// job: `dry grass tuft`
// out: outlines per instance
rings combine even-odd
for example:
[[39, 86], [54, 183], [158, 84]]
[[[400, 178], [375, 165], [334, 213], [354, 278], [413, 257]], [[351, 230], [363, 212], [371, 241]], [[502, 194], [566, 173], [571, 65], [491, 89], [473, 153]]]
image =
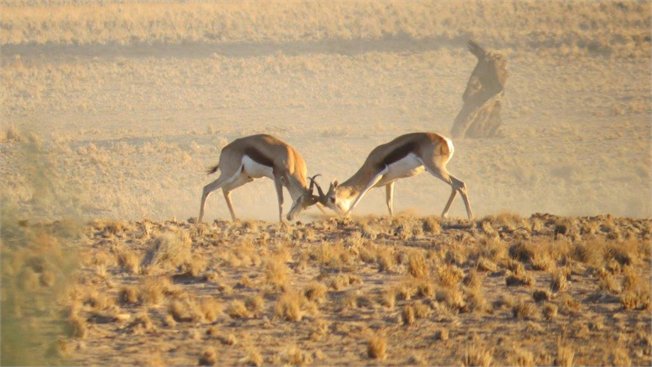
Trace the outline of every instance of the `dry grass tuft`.
[[304, 295], [307, 300], [315, 303], [320, 304], [324, 301], [327, 293], [327, 287], [321, 283], [317, 282], [311, 282], [304, 290]]
[[386, 307], [390, 309], [394, 308], [396, 301], [396, 290], [393, 288], [388, 288], [390, 289], [385, 289], [381, 292], [380, 297], [380, 301], [379, 303]]
[[279, 298], [274, 308], [275, 315], [282, 318], [286, 320], [295, 322], [301, 320], [303, 316], [302, 305], [304, 302], [303, 296], [297, 292], [291, 291], [285, 291]]
[[88, 329], [87, 324], [85, 319], [77, 315], [73, 315], [68, 319], [67, 326], [67, 334], [71, 337], [80, 339], [84, 339], [88, 334]]
[[414, 306], [410, 305], [406, 305], [403, 309], [401, 315], [402, 322], [403, 324], [408, 326], [413, 325], [416, 319]]
[[235, 319], [245, 319], [251, 317], [251, 312], [246, 306], [244, 302], [240, 300], [233, 300], [225, 310], [226, 314]]
[[203, 314], [200, 308], [192, 297], [186, 297], [183, 299], [179, 299], [171, 301], [168, 306], [168, 314], [171, 315], [176, 322], [199, 322], [203, 320]]
[[537, 318], [537, 311], [536, 306], [532, 303], [527, 301], [523, 301], [518, 303], [512, 307], [512, 311], [513, 317], [518, 319], [525, 320], [533, 320]]
[[378, 248], [376, 255], [376, 261], [380, 272], [392, 272], [395, 265], [395, 257], [391, 249], [384, 246]]
[[431, 216], [423, 218], [423, 223], [422, 225], [424, 233], [436, 235], [441, 233], [441, 227], [440, 218], [436, 216]]
[[378, 360], [382, 360], [386, 359], [387, 355], [387, 341], [385, 337], [380, 335], [373, 335], [367, 342], [367, 354], [369, 358]]
[[422, 280], [416, 283], [416, 296], [419, 297], [426, 298], [430, 298], [434, 296], [435, 294], [435, 287], [433, 283], [427, 280]]
[[123, 246], [121, 246], [116, 250], [116, 254], [117, 262], [121, 269], [126, 272], [132, 274], [139, 274], [141, 270], [140, 262], [137, 254], [133, 251], [131, 251]]
[[217, 364], [217, 355], [216, 351], [212, 348], [206, 348], [202, 353], [197, 363], [201, 366], [212, 366]]
[[452, 311], [459, 312], [465, 310], [466, 306], [466, 302], [463, 294], [459, 289], [455, 288], [446, 288], [437, 290], [435, 297], [438, 302], [442, 302]]
[[515, 349], [511, 356], [509, 364], [513, 366], [524, 367], [534, 367], [535, 365], [534, 357], [533, 353], [528, 350], [522, 349]]
[[534, 280], [533, 276], [524, 270], [519, 270], [519, 271], [512, 273], [506, 277], [505, 281], [507, 286], [530, 286], [534, 284]]
[[253, 316], [258, 316], [262, 314], [264, 310], [265, 306], [265, 301], [262, 295], [259, 294], [250, 296], [245, 299], [245, 305], [247, 309], [251, 312]]
[[275, 256], [264, 262], [265, 269], [264, 271], [266, 283], [271, 285], [279, 289], [284, 289], [287, 287], [289, 278], [289, 269], [285, 262], [283, 258]]
[[122, 304], [131, 305], [136, 305], [140, 303], [140, 297], [136, 288], [131, 286], [125, 286], [119, 291], [118, 296], [118, 302]]
[[254, 348], [249, 348], [246, 356], [241, 362], [242, 362], [247, 366], [261, 367], [264, 364], [264, 360], [262, 355], [259, 350], [258, 350]]
[[312, 364], [313, 359], [310, 353], [302, 351], [298, 346], [292, 345], [286, 350], [284, 354], [284, 361], [290, 365], [296, 366], [300, 366]]
[[477, 270], [482, 271], [490, 272], [494, 272], [497, 271], [498, 267], [494, 262], [482, 256], [478, 258], [477, 263]]
[[609, 364], [613, 366], [619, 366], [628, 367], [632, 365], [632, 362], [628, 354], [628, 351], [624, 348], [619, 346], [615, 346], [612, 350], [609, 357]]
[[650, 310], [651, 306], [650, 297], [650, 293], [649, 289], [640, 289], [638, 290], [630, 291], [626, 291], [621, 294], [620, 298], [620, 302], [624, 309], [629, 310]]
[[165, 299], [166, 295], [172, 295], [177, 294], [180, 292], [179, 288], [172, 283], [169, 277], [162, 276], [158, 277], [150, 277], [146, 278], [139, 287], [138, 294], [141, 302], [146, 305], [150, 305], [154, 306], [160, 304]]
[[572, 367], [574, 359], [575, 354], [571, 347], [567, 346], [561, 345], [561, 342], [558, 342], [556, 357], [554, 363], [556, 365], [562, 367]]
[[218, 338], [223, 345], [233, 346], [237, 344], [239, 342], [238, 341], [237, 337], [233, 334], [232, 333], [225, 336], [224, 335], [220, 335]]
[[549, 291], [545, 290], [537, 290], [533, 292], [533, 298], [535, 302], [540, 303], [538, 302], [548, 301], [550, 300], [552, 296]]
[[148, 332], [155, 330], [155, 326], [147, 313], [142, 313], [135, 317], [135, 318], [127, 327], [130, 333], [136, 335], [141, 335]]
[[164, 273], [177, 271], [182, 265], [191, 264], [193, 261], [191, 251], [191, 241], [190, 236], [185, 232], [180, 231], [164, 233], [153, 239], [152, 244], [142, 260], [141, 265], [145, 274], [155, 275]]
[[445, 341], [449, 339], [449, 333], [448, 329], [444, 328], [440, 329], [435, 332], [435, 338], [436, 340]]
[[416, 278], [426, 278], [429, 274], [429, 268], [424, 257], [422, 253], [417, 251], [414, 251], [409, 254], [408, 259], [408, 270], [409, 274]]
[[440, 284], [445, 287], [453, 287], [457, 286], [464, 277], [464, 273], [461, 269], [454, 265], [450, 264], [447, 264], [440, 267], [437, 271], [438, 279]]
[[489, 306], [487, 302], [483, 290], [479, 287], [474, 288], [467, 288], [465, 293], [465, 310], [469, 312], [483, 312], [489, 310]]
[[550, 286], [551, 290], [556, 293], [558, 292], [562, 292], [569, 288], [568, 287], [568, 282], [566, 274], [563, 273], [565, 272], [560, 271], [556, 271], [552, 276]]
[[469, 288], [478, 288], [482, 286], [482, 283], [484, 279], [484, 276], [480, 274], [477, 270], [473, 269], [471, 269], [465, 277], [464, 276], [463, 283], [464, 285]]
[[490, 366], [493, 361], [493, 352], [489, 349], [485, 348], [481, 346], [471, 346], [466, 349], [462, 362], [463, 366], [479, 366], [486, 367]]
[[210, 296], [204, 297], [200, 300], [199, 305], [199, 309], [203, 317], [206, 322], [214, 322], [218, 318], [222, 311], [222, 307], [218, 300]]
[[312, 251], [311, 257], [319, 264], [326, 269], [342, 271], [347, 267], [351, 266], [357, 257], [352, 250], [348, 248], [341, 242], [337, 242], [333, 244], [322, 243]]

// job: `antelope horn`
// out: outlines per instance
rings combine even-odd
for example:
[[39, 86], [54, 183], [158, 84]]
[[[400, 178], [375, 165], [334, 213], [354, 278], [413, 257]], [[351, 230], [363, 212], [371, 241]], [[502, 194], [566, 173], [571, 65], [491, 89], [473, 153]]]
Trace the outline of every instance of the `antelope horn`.
[[[323, 192], [322, 188], [320, 186], [317, 182], [313, 180], [315, 176], [310, 180], [315, 184], [316, 188], [317, 186], [317, 192], [318, 190], [319, 197], [318, 201], [323, 204], [325, 204], [325, 200], [326, 196]], [[312, 194], [312, 191], [311, 192]]]
[[309, 190], [311, 194], [312, 194], [314, 187], [316, 183], [315, 181], [314, 181], [316, 177], [321, 176], [321, 174], [317, 174], [309, 178], [310, 182]]

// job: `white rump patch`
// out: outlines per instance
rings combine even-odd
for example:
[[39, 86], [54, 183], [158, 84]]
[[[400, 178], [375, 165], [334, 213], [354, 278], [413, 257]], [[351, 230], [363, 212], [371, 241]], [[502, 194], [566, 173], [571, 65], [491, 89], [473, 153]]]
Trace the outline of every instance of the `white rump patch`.
[[453, 142], [448, 138], [442, 135], [443, 139], [445, 140], [448, 147], [448, 149], [450, 152], [447, 162], [451, 159], [454, 153], [454, 149]]

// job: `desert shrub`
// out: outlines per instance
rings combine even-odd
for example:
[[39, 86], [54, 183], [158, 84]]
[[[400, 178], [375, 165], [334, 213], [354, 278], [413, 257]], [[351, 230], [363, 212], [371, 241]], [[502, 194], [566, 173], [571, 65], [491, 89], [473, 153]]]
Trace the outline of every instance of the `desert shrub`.
[[462, 366], [478, 366], [487, 367], [491, 365], [493, 361], [493, 352], [489, 349], [477, 344], [477, 343], [466, 348], [462, 361]]
[[321, 303], [323, 302], [327, 293], [327, 287], [321, 283], [317, 282], [313, 282], [307, 286], [304, 290], [304, 295], [306, 299], [312, 302]]
[[514, 318], [526, 320], [531, 320], [536, 319], [537, 313], [536, 306], [532, 303], [527, 301], [523, 301], [518, 303], [512, 307], [512, 313]]
[[550, 285], [552, 292], [560, 292], [564, 291], [569, 287], [568, 282], [566, 274], [562, 271], [557, 271], [552, 275]]
[[264, 272], [266, 283], [278, 288], [283, 289], [288, 286], [289, 276], [289, 269], [284, 260], [279, 257], [273, 256], [264, 262]]
[[411, 305], [406, 305], [403, 309], [401, 314], [401, 318], [404, 325], [409, 325], [407, 326], [414, 324], [414, 323], [416, 319], [414, 307]]
[[545, 290], [535, 290], [533, 293], [533, 297], [534, 301], [538, 303], [539, 302], [548, 301], [551, 299], [551, 295], [549, 291]]
[[429, 275], [429, 268], [424, 257], [422, 253], [417, 251], [412, 251], [408, 256], [408, 270], [409, 274], [416, 278], [423, 278]]
[[198, 361], [198, 365], [203, 366], [211, 366], [216, 365], [217, 361], [217, 354], [214, 348], [206, 348], [202, 353]]
[[334, 244], [322, 243], [314, 249], [310, 257], [318, 262], [322, 266], [327, 269], [342, 270], [346, 267], [351, 266], [357, 257], [351, 250], [345, 247], [343, 243], [339, 242]]
[[465, 292], [465, 310], [469, 312], [483, 312], [489, 309], [484, 293], [481, 288], [477, 287], [475, 288], [467, 288]]
[[555, 365], [565, 367], [572, 367], [573, 365], [574, 357], [575, 353], [570, 346], [564, 345], [560, 342], [558, 342], [556, 357], [554, 363]]
[[181, 231], [177, 232], [168, 232], [160, 235], [153, 239], [152, 244], [142, 260], [141, 265], [145, 273], [151, 275], [155, 275], [164, 273], [177, 271], [181, 266], [192, 262], [191, 245], [191, 240], [189, 236], [186, 232]]
[[291, 291], [286, 291], [280, 296], [275, 305], [274, 310], [276, 316], [284, 319], [288, 321], [300, 321], [303, 317], [304, 312], [303, 312], [302, 308], [304, 301], [303, 296], [297, 292]]
[[260, 295], [254, 295], [247, 297], [245, 300], [245, 306], [252, 314], [256, 316], [262, 314], [264, 310], [265, 304], [264, 298]]
[[367, 340], [367, 354], [369, 358], [378, 360], [382, 360], [386, 359], [387, 355], [387, 339], [380, 335], [375, 335]]
[[233, 318], [250, 318], [251, 314], [250, 310], [246, 307], [245, 303], [240, 300], [233, 300], [225, 310], [226, 314]]
[[557, 315], [558, 311], [558, 309], [557, 305], [550, 303], [546, 303], [543, 308], [542, 311], [543, 315], [546, 320], [550, 320], [554, 319]]
[[464, 275], [463, 271], [455, 265], [447, 264], [438, 268], [437, 271], [439, 282], [442, 286], [447, 287], [453, 287], [459, 284], [462, 279], [463, 279]]
[[436, 291], [435, 297], [437, 301], [443, 303], [452, 311], [457, 312], [464, 311], [466, 307], [466, 301], [462, 292], [457, 288], [443, 288]]
[[449, 339], [449, 333], [448, 329], [444, 328], [442, 328], [436, 331], [434, 336], [436, 340], [445, 341]]
[[424, 218], [423, 217], [422, 226], [424, 232], [432, 235], [436, 235], [441, 233], [441, 226], [439, 217], [433, 216], [429, 216]]
[[293, 345], [285, 350], [283, 359], [287, 364], [295, 366], [300, 366], [312, 364], [313, 360], [312, 356], [309, 352], [303, 351], [296, 345]]
[[535, 366], [533, 353], [528, 350], [522, 349], [518, 349], [514, 350], [513, 354], [511, 355], [510, 362], [511, 365], [521, 367], [531, 367]]

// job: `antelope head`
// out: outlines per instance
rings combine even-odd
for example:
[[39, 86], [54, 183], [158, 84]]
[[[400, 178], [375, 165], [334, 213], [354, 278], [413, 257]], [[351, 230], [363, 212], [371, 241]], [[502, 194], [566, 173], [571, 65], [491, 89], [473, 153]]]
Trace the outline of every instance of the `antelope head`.
[[320, 196], [314, 195], [314, 189], [316, 185], [320, 193], [321, 189], [315, 180], [316, 177], [320, 176], [320, 173], [311, 177], [309, 177], [310, 183], [309, 187], [304, 192], [297, 200], [295, 200], [288, 214], [287, 215], [287, 219], [291, 221], [297, 215], [302, 211], [313, 205], [321, 201]]
[[336, 180], [330, 184], [328, 191], [324, 194], [320, 186], [317, 183], [317, 190], [319, 195], [318, 200], [321, 204], [333, 210], [340, 215], [347, 215], [350, 205], [350, 200], [344, 197], [345, 196], [341, 189], [338, 185], [338, 181]]

